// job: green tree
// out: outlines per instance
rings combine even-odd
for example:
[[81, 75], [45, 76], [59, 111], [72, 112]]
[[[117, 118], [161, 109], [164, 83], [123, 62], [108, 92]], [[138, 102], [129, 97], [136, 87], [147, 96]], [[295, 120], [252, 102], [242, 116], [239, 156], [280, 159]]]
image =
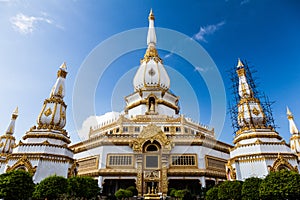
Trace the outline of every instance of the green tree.
[[0, 175], [0, 198], [8, 199], [12, 200], [14, 199], [23, 200], [27, 199], [31, 197], [35, 186], [33, 182], [32, 177], [29, 173], [23, 170], [15, 170], [10, 172], [3, 174]]
[[225, 181], [219, 185], [218, 192], [218, 199], [223, 200], [240, 200], [241, 198], [242, 182], [240, 181]]
[[184, 190], [177, 190], [175, 193], [175, 197], [176, 197], [180, 200], [182, 200], [185, 195], [186, 191]]
[[259, 200], [260, 198], [258, 191], [259, 191], [260, 184], [262, 180], [262, 179], [254, 177], [253, 177], [245, 180], [242, 186], [242, 200]]
[[169, 191], [169, 195], [172, 197], [175, 197], [175, 194], [177, 190], [175, 188], [171, 188]]
[[99, 193], [100, 193], [100, 189], [98, 185], [98, 181], [90, 177], [81, 177], [76, 176], [72, 177], [67, 180], [68, 184], [68, 194], [72, 197], [85, 198], [89, 199], [96, 198]]
[[138, 195], [138, 192], [135, 186], [130, 186], [125, 190], [128, 190], [132, 192], [134, 197], [135, 194], [136, 195]]
[[275, 200], [288, 199], [300, 199], [300, 175], [296, 172], [285, 170], [280, 170], [282, 171], [272, 172], [268, 175], [266, 177], [261, 183], [259, 188], [259, 192], [261, 199], [271, 199]]
[[132, 197], [133, 195], [133, 194], [130, 190], [120, 189], [117, 191], [116, 190], [115, 196], [119, 199], [123, 199], [128, 197]]
[[206, 200], [218, 200], [218, 188], [219, 187], [215, 186], [211, 188], [206, 192], [205, 197]]
[[57, 199], [58, 198], [64, 194], [68, 193], [67, 192], [68, 184], [67, 179], [61, 176], [60, 176], [52, 175], [54, 176], [50, 176], [41, 181], [35, 188], [35, 190], [33, 194], [33, 197], [37, 199], [43, 199], [47, 198], [49, 200]]

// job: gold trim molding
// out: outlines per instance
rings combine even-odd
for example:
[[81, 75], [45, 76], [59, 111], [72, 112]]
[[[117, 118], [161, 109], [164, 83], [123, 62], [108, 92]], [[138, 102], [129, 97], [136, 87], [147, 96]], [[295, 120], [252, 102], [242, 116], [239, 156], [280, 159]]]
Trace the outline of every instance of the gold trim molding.
[[130, 145], [135, 152], [142, 153], [143, 151], [143, 146], [145, 142], [150, 141], [152, 144], [154, 141], [158, 141], [162, 147], [162, 151], [166, 152], [167, 153], [171, 150], [173, 145], [166, 135], [161, 129], [161, 128], [153, 124], [151, 124], [143, 128], [142, 132], [139, 134], [137, 138], [130, 142]]
[[9, 172], [17, 169], [21, 167], [22, 167], [26, 168], [26, 172], [27, 171], [32, 175], [34, 175], [36, 171], [37, 166], [35, 166], [33, 167], [31, 163], [27, 157], [26, 155], [23, 155], [12, 167], [8, 166], [6, 172]]

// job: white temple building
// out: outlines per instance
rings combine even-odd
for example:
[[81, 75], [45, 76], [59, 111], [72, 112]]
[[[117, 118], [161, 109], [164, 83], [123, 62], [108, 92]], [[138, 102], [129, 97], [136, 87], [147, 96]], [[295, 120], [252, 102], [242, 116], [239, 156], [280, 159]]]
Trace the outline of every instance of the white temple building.
[[292, 113], [287, 108], [287, 114], [290, 126], [290, 146], [285, 142], [272, 126], [267, 125], [267, 117], [259, 99], [255, 95], [247, 76], [243, 62], [239, 59], [236, 70], [238, 77], [238, 91], [239, 99], [237, 107], [238, 112], [237, 121], [239, 128], [235, 135], [232, 146], [216, 139], [214, 129], [194, 122], [189, 118], [180, 113], [179, 97], [172, 93], [170, 79], [156, 48], [157, 41], [154, 23], [154, 15], [152, 10], [149, 15], [149, 27], [145, 46], [147, 49], [133, 79], [133, 92], [125, 97], [124, 110], [119, 113], [115, 112], [103, 117], [104, 122], [95, 127], [90, 127], [88, 139], [71, 145], [70, 137], [65, 129], [66, 122], [65, 83], [67, 71], [65, 62], [60, 66], [57, 73], [57, 79], [50, 93], [50, 97], [45, 99], [40, 113], [37, 118], [37, 125], [30, 128], [24, 135], [21, 141], [17, 143], [14, 134], [15, 125], [18, 114], [18, 108], [13, 112], [8, 128], [0, 138], [0, 174], [19, 169], [27, 171], [33, 175], [34, 182], [38, 183], [45, 178], [54, 174], [65, 177], [69, 177], [73, 175], [90, 176], [97, 179], [104, 195], [113, 195], [118, 189], [133, 186], [137, 189], [138, 197], [147, 196], [154, 198], [166, 197], [170, 188], [187, 189], [194, 195], [199, 195], [201, 188], [216, 184], [226, 180], [244, 180], [251, 177], [265, 177], [269, 172], [284, 169], [298, 171], [300, 154], [300, 133], [296, 126]]
[[139, 197], [150, 195], [166, 196], [169, 188], [188, 189], [194, 194], [198, 194], [206, 184], [214, 184], [226, 180], [225, 165], [229, 157], [229, 151], [230, 145], [219, 141], [215, 137], [214, 129], [210, 129], [192, 121], [180, 113], [178, 103], [180, 98], [170, 91], [170, 79], [156, 48], [157, 41], [154, 24], [154, 16], [151, 10], [149, 17], [149, 28], [147, 38], [147, 50], [133, 79], [133, 93], [125, 97], [126, 106], [122, 115], [107, 120], [107, 122], [90, 129], [89, 138], [70, 147], [74, 150], [74, 157], [78, 164], [78, 175], [87, 175], [97, 178], [103, 193], [107, 195], [114, 194], [119, 188], [136, 187]]
[[[274, 129], [274, 127], [266, 125], [266, 114], [264, 111], [258, 98], [256, 98], [246, 76], [244, 65], [241, 60], [238, 60], [237, 69], [236, 71], [239, 79], [239, 85], [238, 90], [239, 94], [238, 111], [238, 120], [239, 130], [237, 131], [233, 142], [234, 146], [230, 151], [230, 158], [227, 164], [227, 176], [229, 180], [244, 180], [251, 177], [256, 177], [263, 178], [271, 171], [276, 171], [282, 169], [286, 169], [298, 171], [298, 157], [291, 149], [282, 138]], [[293, 133], [296, 132], [293, 125], [291, 129]], [[291, 125], [293, 123], [292, 118], [289, 118]]]

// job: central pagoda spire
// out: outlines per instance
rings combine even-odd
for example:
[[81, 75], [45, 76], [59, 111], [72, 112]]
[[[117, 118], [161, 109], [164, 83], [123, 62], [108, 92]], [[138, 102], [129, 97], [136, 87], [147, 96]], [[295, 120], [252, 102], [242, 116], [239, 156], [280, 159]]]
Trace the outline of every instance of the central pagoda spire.
[[145, 54], [143, 59], [141, 59], [141, 63], [143, 63], [145, 61], [147, 63], [152, 59], [154, 59], [154, 61], [162, 63], [162, 59], [159, 56], [156, 48], [156, 44], [157, 42], [155, 29], [154, 22], [155, 18], [152, 10], [151, 8], [148, 19], [149, 20], [149, 24], [147, 38], [147, 43], [148, 47]]
[[133, 79], [134, 93], [130, 95], [125, 98], [126, 104], [125, 113], [130, 116], [147, 115], [164, 115], [173, 116], [179, 113], [178, 97], [173, 94], [169, 91], [170, 85], [170, 79], [156, 48], [157, 40], [155, 30], [154, 21], [155, 17], [151, 8], [148, 18], [149, 22], [147, 37], [147, 49], [143, 57], [140, 61], [140, 65]]
[[149, 25], [147, 39], [147, 45], [150, 46], [150, 45], [155, 47], [156, 43], [156, 35], [154, 26], [154, 22], [155, 18], [152, 10], [151, 8], [149, 15], [148, 20], [149, 18]]

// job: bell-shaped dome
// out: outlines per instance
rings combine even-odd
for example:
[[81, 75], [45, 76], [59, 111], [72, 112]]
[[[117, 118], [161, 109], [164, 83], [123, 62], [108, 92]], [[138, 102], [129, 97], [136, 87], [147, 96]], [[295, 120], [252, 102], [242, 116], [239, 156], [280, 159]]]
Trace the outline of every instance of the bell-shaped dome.
[[165, 69], [163, 65], [163, 63], [157, 52], [156, 45], [156, 35], [154, 25], [154, 16], [152, 11], [151, 9], [149, 16], [149, 26], [147, 40], [148, 47], [143, 59], [141, 60], [141, 64], [133, 80], [133, 83], [135, 90], [145, 90], [151, 88], [160, 88], [164, 90], [168, 90], [170, 87], [170, 80], [166, 70]]
[[162, 63], [156, 61], [152, 59], [150, 61], [146, 62], [142, 62], [135, 76], [133, 81], [134, 87], [137, 90], [141, 90], [146, 89], [150, 87], [159, 87], [165, 90], [168, 90], [170, 86], [170, 80], [168, 75]]

